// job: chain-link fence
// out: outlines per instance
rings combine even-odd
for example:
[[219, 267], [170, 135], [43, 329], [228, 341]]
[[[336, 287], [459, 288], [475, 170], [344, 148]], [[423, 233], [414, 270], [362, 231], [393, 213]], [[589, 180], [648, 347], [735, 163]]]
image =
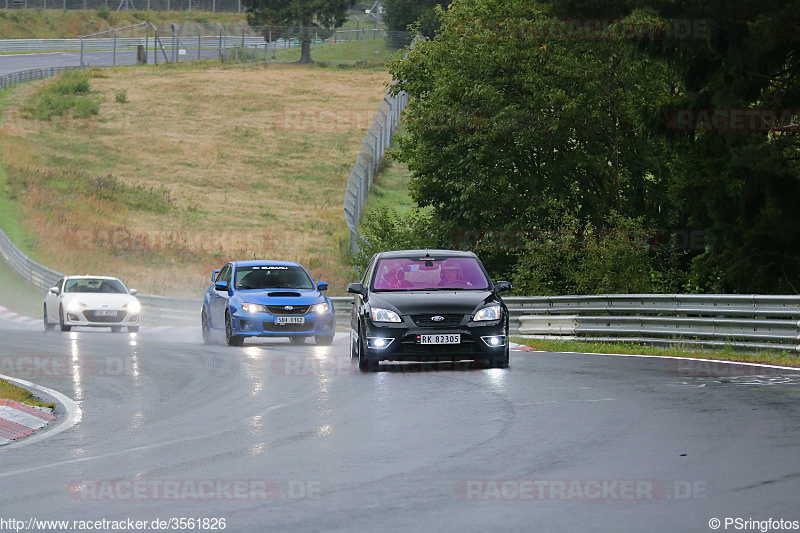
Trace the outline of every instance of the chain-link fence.
[[400, 125], [400, 116], [402, 111], [408, 103], [408, 96], [404, 91], [395, 96], [387, 95], [382, 102], [370, 127], [349, 178], [345, 192], [343, 212], [346, 223], [351, 232], [350, 248], [352, 252], [358, 250], [358, 224], [377, 170], [385, 151], [391, 144], [393, 135]]
[[128, 10], [181, 11], [192, 10], [210, 12], [243, 12], [245, 8], [240, 0], [0, 0], [0, 7], [7, 9], [50, 9], [73, 10], [108, 10], [113, 11]]
[[[279, 26], [255, 28], [246, 24], [194, 23], [154, 25], [145, 22], [121, 28], [81, 36], [76, 40], [53, 40], [37, 45], [37, 49], [62, 50], [80, 50], [80, 66], [111, 66], [148, 63], [153, 64], [191, 60], [254, 61], [288, 63], [301, 61], [305, 41], [306, 61], [336, 65], [348, 64], [379, 65], [388, 57], [411, 40], [411, 32], [389, 32], [383, 29], [342, 30]], [[27, 45], [32, 47], [37, 43], [27, 40]]]

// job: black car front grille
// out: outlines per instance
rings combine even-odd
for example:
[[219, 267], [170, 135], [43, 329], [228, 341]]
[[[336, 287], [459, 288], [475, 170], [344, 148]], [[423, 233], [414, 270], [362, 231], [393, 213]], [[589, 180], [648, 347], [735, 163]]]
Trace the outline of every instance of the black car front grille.
[[83, 314], [87, 321], [91, 322], [104, 323], [110, 323], [123, 322], [127, 315], [126, 311], [116, 311], [114, 315], [110, 316], [94, 316], [95, 310], [84, 310]]
[[[296, 315], [305, 314], [308, 312], [310, 305], [294, 306], [290, 306], [272, 305], [270, 306], [266, 306], [268, 312], [272, 315]], [[287, 309], [288, 306], [292, 309]]]
[[[460, 324], [464, 315], [456, 314], [421, 314], [417, 315], [412, 315], [411, 318], [418, 327], [453, 327]], [[441, 320], [435, 320], [434, 317], [441, 317]]]
[[270, 322], [263, 322], [262, 325], [263, 330], [271, 332], [314, 332], [314, 322], [308, 322], [301, 324], [285, 324], [281, 325]]

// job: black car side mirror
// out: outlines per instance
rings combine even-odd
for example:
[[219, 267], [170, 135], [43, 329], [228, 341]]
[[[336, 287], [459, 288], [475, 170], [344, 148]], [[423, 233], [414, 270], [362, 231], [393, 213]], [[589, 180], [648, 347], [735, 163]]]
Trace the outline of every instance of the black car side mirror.
[[362, 284], [360, 283], [353, 283], [348, 286], [347, 292], [350, 293], [359, 294], [363, 295], [364, 293], [364, 288]]
[[497, 293], [509, 291], [512, 289], [512, 285], [510, 282], [506, 281], [499, 281], [495, 283], [495, 290]]

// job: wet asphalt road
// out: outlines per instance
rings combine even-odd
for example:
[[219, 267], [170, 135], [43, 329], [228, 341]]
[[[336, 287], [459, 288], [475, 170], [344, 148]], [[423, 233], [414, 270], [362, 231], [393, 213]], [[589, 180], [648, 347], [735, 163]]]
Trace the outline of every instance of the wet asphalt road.
[[194, 528], [222, 524], [230, 532], [289, 531], [711, 531], [709, 519], [800, 520], [800, 379], [795, 373], [664, 360], [513, 351], [510, 369], [481, 370], [459, 365], [434, 370], [417, 364], [363, 375], [349, 359], [346, 336], [328, 347], [294, 346], [282, 340], [248, 342], [242, 348], [201, 344], [198, 329], [144, 330], [136, 335], [90, 331], [48, 333], [6, 325], [0, 332], [0, 372], [48, 386], [75, 400], [83, 413], [76, 426], [26, 445], [0, 446], [0, 519], [90, 521], [197, 519]]

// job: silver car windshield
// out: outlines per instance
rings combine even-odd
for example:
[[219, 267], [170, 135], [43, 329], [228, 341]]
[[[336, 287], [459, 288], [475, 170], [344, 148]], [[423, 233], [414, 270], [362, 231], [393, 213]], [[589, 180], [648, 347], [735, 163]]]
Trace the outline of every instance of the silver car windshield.
[[64, 293], [99, 293], [126, 294], [127, 292], [125, 288], [121, 282], [115, 279], [87, 278], [81, 278], [77, 279], [70, 279], [66, 281]]

